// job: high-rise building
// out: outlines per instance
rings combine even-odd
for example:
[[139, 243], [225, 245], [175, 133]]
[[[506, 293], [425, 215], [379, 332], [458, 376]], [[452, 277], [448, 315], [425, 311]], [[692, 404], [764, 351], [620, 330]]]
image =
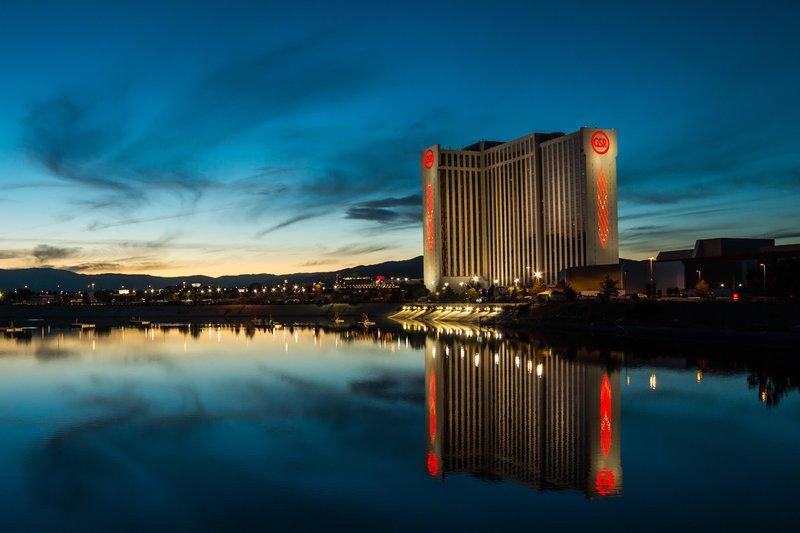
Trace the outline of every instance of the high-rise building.
[[578, 132], [567, 135], [560, 133], [534, 133], [509, 142], [482, 141], [459, 150], [447, 149], [435, 144], [422, 152], [424, 275], [426, 287], [434, 291], [446, 284], [529, 284], [539, 272], [547, 283], [555, 283], [559, 272], [567, 267], [616, 263], [618, 259], [616, 173], [616, 131], [582, 127]]

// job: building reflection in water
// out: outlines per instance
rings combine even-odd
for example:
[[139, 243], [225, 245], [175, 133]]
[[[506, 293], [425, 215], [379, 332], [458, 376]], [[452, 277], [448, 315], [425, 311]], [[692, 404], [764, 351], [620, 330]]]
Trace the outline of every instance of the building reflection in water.
[[425, 346], [427, 438], [426, 468], [430, 475], [442, 479], [452, 473], [467, 473], [489, 480], [509, 479], [543, 490], [573, 490], [582, 492], [591, 498], [618, 494], [622, 487], [620, 432], [620, 373], [603, 365], [568, 359], [528, 344], [518, 346], [507, 342], [483, 343], [455, 338], [428, 337]]

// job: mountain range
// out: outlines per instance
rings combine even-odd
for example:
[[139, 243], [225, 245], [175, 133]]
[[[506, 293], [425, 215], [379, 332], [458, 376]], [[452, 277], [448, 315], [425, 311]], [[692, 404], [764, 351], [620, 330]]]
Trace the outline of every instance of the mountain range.
[[48, 268], [0, 269], [0, 289], [7, 290], [27, 286], [33, 290], [59, 290], [75, 291], [84, 289], [94, 282], [96, 289], [114, 289], [123, 287], [135, 289], [160, 288], [173, 285], [197, 283], [208, 285], [226, 287], [237, 287], [247, 286], [253, 283], [274, 284], [287, 280], [291, 283], [308, 283], [316, 281], [333, 282], [337, 276], [358, 276], [373, 277], [381, 275], [387, 278], [395, 277], [422, 278], [422, 255], [408, 260], [392, 261], [371, 265], [361, 265], [336, 271], [307, 273], [277, 274], [245, 274], [214, 277], [198, 275], [166, 277], [141, 274], [119, 274], [115, 273], [93, 274], [82, 274], [67, 270]]

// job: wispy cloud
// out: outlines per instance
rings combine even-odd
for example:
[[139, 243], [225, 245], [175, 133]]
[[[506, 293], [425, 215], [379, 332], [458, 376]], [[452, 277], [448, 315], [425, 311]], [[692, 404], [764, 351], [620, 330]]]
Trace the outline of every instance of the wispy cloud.
[[[180, 217], [189, 216], [202, 195], [212, 187], [222, 187], [226, 179], [201, 170], [203, 161], [217, 149], [249, 132], [310, 109], [332, 105], [352, 98], [354, 92], [367, 90], [376, 73], [368, 58], [348, 59], [337, 57], [335, 61], [325, 52], [326, 37], [316, 35], [247, 59], [232, 61], [201, 78], [156, 116], [148, 127], [142, 128], [122, 119], [118, 94], [92, 99], [62, 94], [33, 106], [22, 122], [22, 143], [28, 155], [64, 183], [79, 187], [84, 196], [79, 202], [85, 212], [114, 213], [123, 205], [128, 209], [143, 207], [149, 198], [167, 193], [176, 196], [183, 208]], [[140, 222], [136, 216], [123, 220], [97, 221], [90, 224], [90, 229], [101, 229]], [[259, 198], [257, 190], [243, 196], [246, 203]], [[275, 229], [286, 226], [277, 223]], [[279, 185], [272, 193], [281, 191]]]
[[325, 213], [319, 212], [306, 212], [285, 219], [256, 233], [256, 237], [261, 237], [281, 229], [285, 228], [303, 221], [311, 219], [320, 216]]
[[71, 265], [67, 265], [60, 267], [74, 272], [87, 273], [126, 272], [144, 272], [162, 270], [173, 268], [177, 265], [156, 258], [138, 257], [122, 257], [117, 259], [109, 260], [87, 261]]
[[13, 250], [0, 250], [0, 260], [14, 259], [25, 256], [26, 254], [22, 252]]
[[316, 266], [322, 266], [331, 264], [335, 261], [332, 259], [319, 259], [315, 260], [309, 260], [298, 264], [297, 266], [303, 267]]
[[324, 253], [327, 255], [339, 257], [343, 256], [369, 254], [390, 249], [389, 246], [381, 244], [351, 244], [342, 246]]
[[418, 193], [402, 197], [390, 197], [360, 202], [349, 207], [346, 212], [346, 218], [369, 221], [387, 225], [392, 224], [400, 225], [419, 224], [421, 220], [421, 197]]
[[38, 262], [43, 263], [48, 261], [65, 259], [73, 257], [80, 253], [81, 248], [75, 247], [62, 247], [47, 245], [37, 245], [31, 252], [31, 254]]

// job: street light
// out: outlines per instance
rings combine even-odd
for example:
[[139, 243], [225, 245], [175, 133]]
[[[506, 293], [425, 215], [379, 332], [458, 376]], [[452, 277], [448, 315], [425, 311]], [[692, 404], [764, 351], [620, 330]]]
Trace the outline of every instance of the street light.
[[652, 283], [653, 279], [653, 262], [655, 259], [656, 258], [652, 256], [648, 258], [649, 262], [649, 268], [650, 280]]
[[702, 279], [702, 277], [701, 270], [697, 269], [696, 272], [698, 276], [698, 281], [701, 281]]
[[759, 266], [762, 267], [763, 275], [763, 295], [766, 296], [766, 267], [765, 263], [759, 263]]

